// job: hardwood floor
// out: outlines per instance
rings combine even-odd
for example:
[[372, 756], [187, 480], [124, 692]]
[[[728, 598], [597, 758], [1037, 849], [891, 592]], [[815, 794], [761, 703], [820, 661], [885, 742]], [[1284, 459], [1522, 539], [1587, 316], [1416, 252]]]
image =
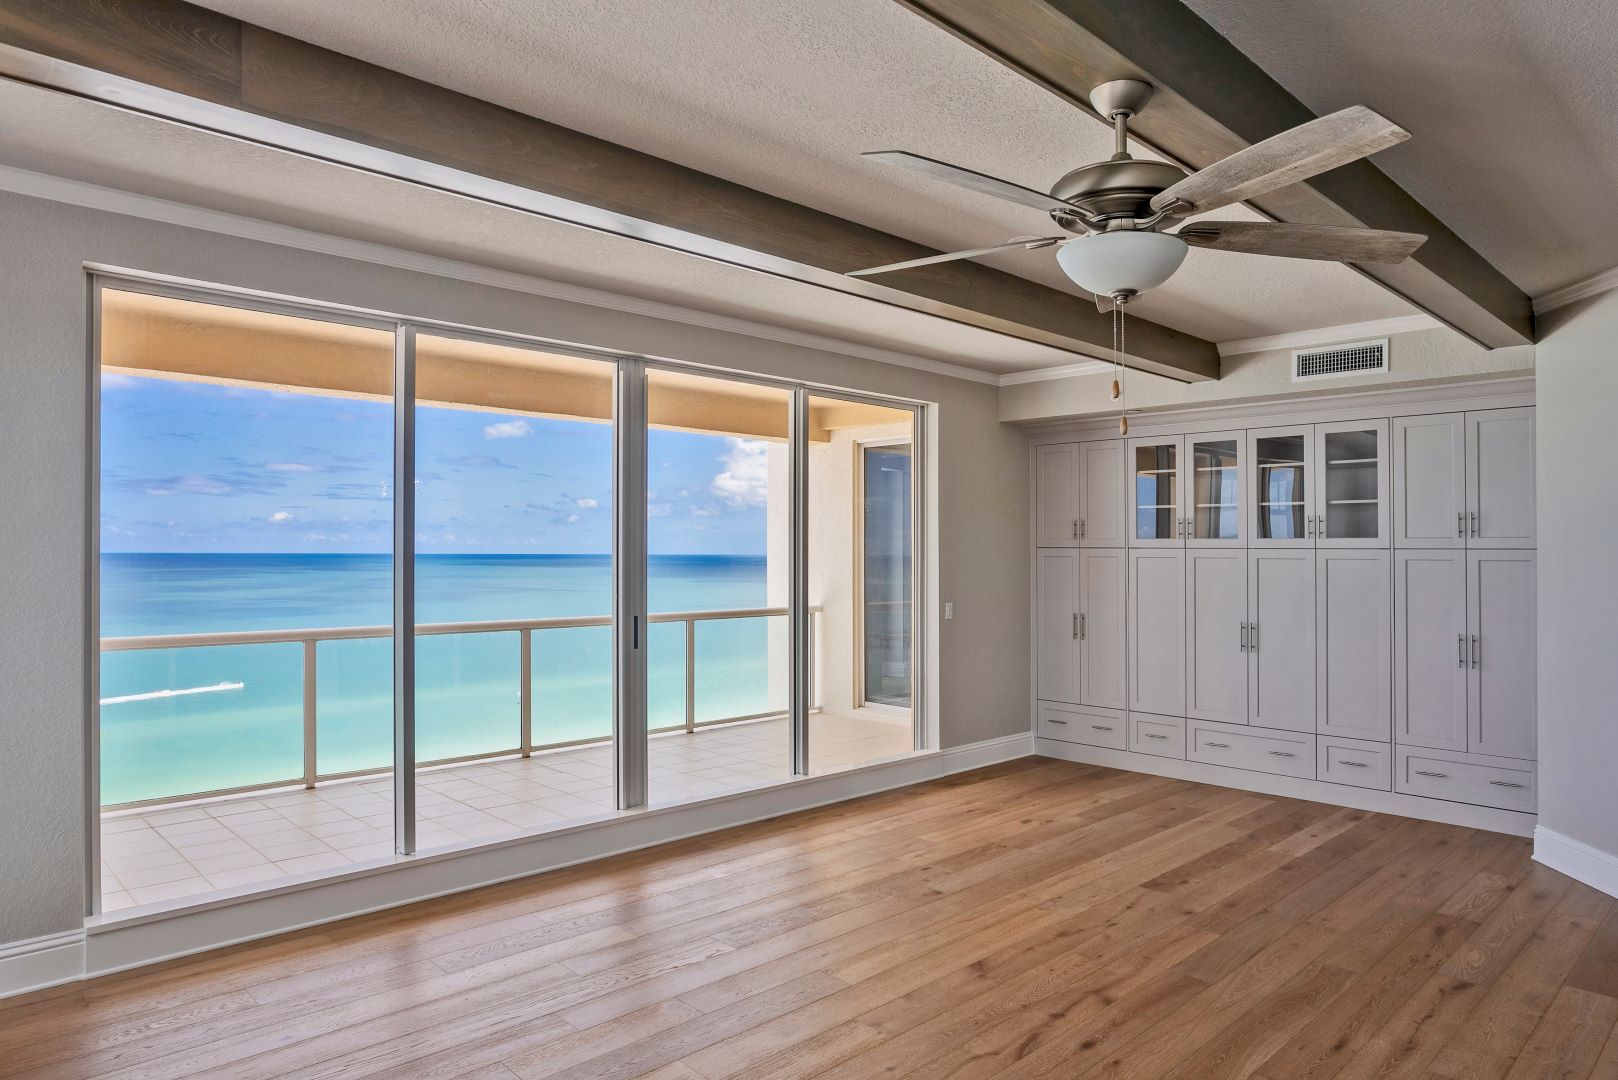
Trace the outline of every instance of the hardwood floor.
[[136, 1080], [178, 1077], [632, 1078], [1148, 1078], [1511, 1080], [1618, 1076], [1618, 902], [1530, 861], [1525, 839], [1033, 757], [1018, 762], [597, 863], [0, 1003], [0, 1076]]

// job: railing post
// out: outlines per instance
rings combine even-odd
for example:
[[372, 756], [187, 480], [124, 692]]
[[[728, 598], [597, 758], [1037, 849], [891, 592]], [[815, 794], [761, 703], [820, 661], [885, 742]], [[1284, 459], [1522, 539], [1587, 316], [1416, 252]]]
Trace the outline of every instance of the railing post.
[[302, 641], [303, 706], [302, 710], [303, 782], [305, 789], [315, 788], [318, 767], [317, 746], [317, 639], [309, 638]]
[[685, 729], [688, 734], [695, 732], [695, 619], [689, 618], [685, 620], [685, 698], [684, 707]]
[[525, 758], [532, 756], [533, 740], [532, 647], [532, 630], [528, 628], [519, 629], [520, 654], [519, 673], [519, 708], [520, 714], [521, 756]]

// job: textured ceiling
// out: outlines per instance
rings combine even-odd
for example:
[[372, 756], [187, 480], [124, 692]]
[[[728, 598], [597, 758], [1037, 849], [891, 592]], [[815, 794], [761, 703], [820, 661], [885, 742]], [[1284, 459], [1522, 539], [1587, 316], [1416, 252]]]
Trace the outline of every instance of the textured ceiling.
[[1614, 78], [1614, 56], [1618, 54], [1618, 4], [1611, 0], [1282, 0], [1186, 0], [1205, 20], [1318, 114], [1359, 102], [1381, 111], [1413, 132], [1412, 141], [1376, 157], [1377, 164], [1524, 290], [1535, 296], [1618, 265], [1618, 78]]
[[[889, 0], [613, 0], [482, 0], [453, 4], [427, 0], [203, 0], [206, 7], [943, 249], [978, 246], [1051, 229], [1040, 213], [966, 193], [859, 158], [860, 150], [906, 148], [1045, 189], [1068, 169], [1111, 153], [1107, 128]], [[1412, 313], [1413, 308], [1343, 267], [1194, 250], [1176, 278], [1137, 305], [1139, 314], [1215, 341]], [[993, 264], [1072, 292], [1049, 251], [1001, 257]]]

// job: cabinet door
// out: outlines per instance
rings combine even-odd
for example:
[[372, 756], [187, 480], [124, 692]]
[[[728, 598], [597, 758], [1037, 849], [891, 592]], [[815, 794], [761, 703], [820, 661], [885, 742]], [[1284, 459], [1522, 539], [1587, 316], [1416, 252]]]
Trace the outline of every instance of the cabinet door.
[[1191, 547], [1243, 547], [1245, 540], [1242, 494], [1245, 489], [1245, 434], [1242, 430], [1184, 436], [1187, 513], [1186, 544]]
[[1131, 510], [1131, 546], [1183, 547], [1184, 539], [1182, 486], [1180, 480], [1183, 441], [1179, 435], [1160, 439], [1130, 439], [1128, 444]]
[[1079, 541], [1081, 546], [1102, 547], [1124, 547], [1128, 542], [1126, 498], [1125, 445], [1123, 439], [1079, 444], [1080, 501], [1080, 524]]
[[1396, 418], [1393, 422], [1394, 501], [1393, 514], [1395, 546], [1408, 548], [1465, 547], [1467, 527], [1466, 458], [1466, 420], [1461, 413]]
[[1396, 741], [1401, 744], [1460, 751], [1467, 751], [1467, 650], [1466, 552], [1453, 550], [1404, 550], [1394, 552], [1394, 668]]
[[1079, 632], [1079, 575], [1078, 552], [1070, 550], [1040, 550], [1037, 554], [1036, 579], [1037, 641], [1036, 676], [1038, 699], [1080, 704]]
[[1185, 648], [1186, 630], [1185, 607], [1185, 551], [1160, 548], [1130, 550], [1128, 650], [1129, 709], [1177, 718], [1185, 715]]
[[1389, 425], [1386, 419], [1315, 425], [1317, 473], [1314, 501], [1314, 533], [1317, 545], [1337, 548], [1358, 547], [1389, 548], [1387, 450]]
[[1082, 703], [1089, 706], [1120, 710], [1127, 707], [1125, 676], [1125, 607], [1127, 572], [1127, 550], [1120, 548], [1106, 549], [1083, 549], [1080, 553], [1080, 587], [1081, 609], [1080, 645], [1081, 695]]
[[1468, 497], [1468, 546], [1474, 548], [1530, 548], [1536, 545], [1535, 516], [1535, 410], [1530, 407], [1467, 413]]
[[1532, 551], [1469, 551], [1467, 570], [1469, 641], [1469, 751], [1513, 759], [1536, 757], [1536, 554]]
[[1317, 730], [1322, 734], [1386, 742], [1392, 735], [1392, 643], [1393, 629], [1391, 556], [1386, 551], [1321, 549], [1316, 551], [1316, 633], [1319, 721]]
[[1037, 445], [1035, 452], [1035, 547], [1075, 546], [1078, 542], [1079, 522], [1078, 498], [1079, 484], [1079, 444]]
[[1314, 546], [1313, 473], [1314, 440], [1312, 425], [1292, 427], [1249, 430], [1247, 439], [1248, 465], [1252, 491], [1252, 510], [1248, 546], [1256, 548]]
[[1247, 675], [1245, 662], [1247, 609], [1247, 552], [1236, 550], [1197, 550], [1186, 554], [1186, 715], [1191, 718], [1246, 724], [1248, 710]]
[[1259, 726], [1306, 732], [1316, 730], [1315, 552], [1307, 549], [1271, 549], [1249, 552], [1249, 582], [1247, 653], [1251, 723]]

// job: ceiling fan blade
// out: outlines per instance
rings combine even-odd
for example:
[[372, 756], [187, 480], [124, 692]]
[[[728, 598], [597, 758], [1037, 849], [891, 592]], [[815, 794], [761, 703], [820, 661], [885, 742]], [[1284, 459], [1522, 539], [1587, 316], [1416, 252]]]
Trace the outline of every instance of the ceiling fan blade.
[[1067, 238], [1059, 237], [1032, 237], [1015, 239], [1001, 245], [942, 254], [848, 272], [845, 276], [862, 277], [970, 258], [1016, 249], [1033, 250], [1054, 245]]
[[1348, 227], [1269, 222], [1225, 221], [1194, 221], [1174, 233], [1193, 247], [1294, 258], [1335, 261], [1349, 263], [1395, 263], [1405, 260], [1428, 239], [1422, 234]]
[[1295, 127], [1237, 152], [1173, 184], [1150, 200], [1154, 211], [1180, 203], [1200, 212], [1244, 201], [1322, 173], [1409, 139], [1409, 133], [1366, 107], [1353, 106]]
[[912, 170], [975, 192], [992, 196], [1044, 211], [1055, 209], [1072, 209], [1071, 205], [1050, 195], [1013, 183], [944, 162], [903, 151], [865, 152], [862, 156]]

